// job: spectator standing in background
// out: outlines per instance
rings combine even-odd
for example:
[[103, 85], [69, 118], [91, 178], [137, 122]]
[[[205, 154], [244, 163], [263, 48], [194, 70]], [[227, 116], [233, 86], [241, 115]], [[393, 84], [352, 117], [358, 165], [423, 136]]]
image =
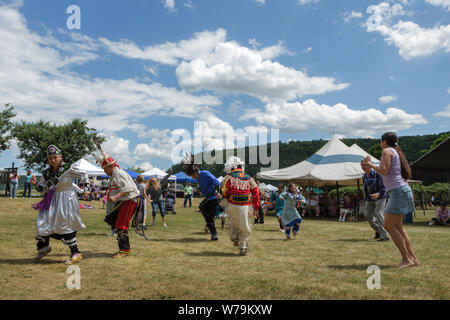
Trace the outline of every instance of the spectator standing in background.
[[24, 190], [22, 198], [26, 198], [25, 197], [28, 189], [28, 198], [31, 198], [31, 184], [32, 186], [31, 180], [33, 176], [31, 172], [28, 168], [27, 173], [24, 188]]
[[186, 207], [187, 203], [188, 200], [189, 202], [189, 208], [193, 207], [192, 206], [192, 201], [193, 189], [191, 185], [190, 187], [190, 182], [187, 182], [187, 184], [185, 188], [184, 189], [184, 202], [183, 207]]
[[164, 204], [163, 196], [163, 192], [166, 188], [167, 184], [167, 180], [168, 180], [172, 173], [172, 168], [170, 168], [169, 173], [165, 176], [163, 178], [160, 183], [156, 178], [149, 179], [147, 190], [147, 195], [151, 198], [152, 212], [152, 226], [156, 225], [155, 224], [155, 219], [158, 208], [159, 209], [162, 219], [163, 226], [167, 228], [167, 224], [165, 222], [165, 218], [166, 212]]
[[9, 178], [10, 188], [10, 198], [17, 198], [16, 195], [16, 193], [18, 186], [20, 176], [17, 174], [17, 170], [15, 170], [10, 174]]

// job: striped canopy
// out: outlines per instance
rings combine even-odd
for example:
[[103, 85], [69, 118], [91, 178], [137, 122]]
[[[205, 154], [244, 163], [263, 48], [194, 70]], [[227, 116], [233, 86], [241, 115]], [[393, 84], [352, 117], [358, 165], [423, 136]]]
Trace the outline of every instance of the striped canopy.
[[[265, 180], [289, 181], [307, 185], [310, 181], [316, 186], [330, 185], [339, 182], [339, 185], [356, 185], [358, 180], [362, 183], [362, 178], [363, 172], [360, 165], [361, 160], [367, 155], [361, 148], [349, 147], [335, 137], [332, 137], [321, 149], [307, 159], [299, 163], [289, 167], [281, 169], [268, 171], [262, 171], [256, 175], [258, 179]], [[372, 162], [377, 163], [379, 161], [373, 158]]]

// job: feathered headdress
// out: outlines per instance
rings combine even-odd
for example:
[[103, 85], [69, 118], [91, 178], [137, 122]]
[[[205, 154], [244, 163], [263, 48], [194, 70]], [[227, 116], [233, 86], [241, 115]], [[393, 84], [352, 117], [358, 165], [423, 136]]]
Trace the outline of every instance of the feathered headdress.
[[112, 165], [113, 165], [120, 168], [116, 161], [104, 152], [100, 144], [97, 139], [97, 137], [93, 137], [93, 141], [96, 146], [101, 153], [102, 154], [96, 157], [96, 161], [100, 166], [101, 164], [102, 169], [104, 169], [109, 166]]
[[224, 171], [228, 173], [240, 167], [244, 170], [245, 170], [245, 162], [243, 161], [238, 157], [234, 156], [230, 156], [225, 164], [224, 169]]
[[101, 155], [97, 156], [96, 158], [96, 162], [104, 169], [109, 166], [112, 165], [119, 167], [119, 166], [115, 160], [108, 155], [102, 151]]
[[195, 161], [194, 156], [188, 153], [186, 153], [183, 159], [183, 171], [184, 171], [186, 175], [190, 176], [199, 170], [199, 165], [194, 163], [196, 162]]

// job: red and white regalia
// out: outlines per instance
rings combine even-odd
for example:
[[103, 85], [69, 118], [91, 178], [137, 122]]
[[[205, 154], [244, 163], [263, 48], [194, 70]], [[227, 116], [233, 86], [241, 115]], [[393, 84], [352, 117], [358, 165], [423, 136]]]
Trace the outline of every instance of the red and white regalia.
[[229, 172], [224, 178], [221, 184], [221, 189], [223, 197], [220, 203], [225, 208], [229, 218], [228, 230], [230, 234], [230, 238], [234, 245], [239, 247], [241, 255], [245, 255], [249, 248], [249, 239], [251, 232], [250, 216], [252, 211], [257, 215], [260, 207], [259, 196], [259, 190], [257, 184], [251, 176], [244, 172], [244, 164], [238, 157], [230, 157], [225, 166], [225, 171]]

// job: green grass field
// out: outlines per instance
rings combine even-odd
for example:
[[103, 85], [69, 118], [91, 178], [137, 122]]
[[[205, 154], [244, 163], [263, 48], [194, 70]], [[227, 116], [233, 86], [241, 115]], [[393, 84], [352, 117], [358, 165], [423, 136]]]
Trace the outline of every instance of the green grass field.
[[[96, 210], [80, 210], [86, 227], [77, 237], [84, 259], [78, 264], [81, 275], [81, 290], [69, 290], [65, 284], [68, 278], [67, 267], [63, 262], [68, 258], [69, 250], [59, 241], [51, 240], [52, 252], [38, 263], [32, 262], [35, 255], [35, 221], [37, 214], [30, 206], [38, 199], [12, 199], [0, 197], [0, 278], [1, 284], [0, 299], [125, 299], [233, 299], [417, 299], [450, 299], [450, 286], [446, 275], [450, 264], [448, 245], [450, 228], [437, 226], [430, 227], [425, 224], [435, 213], [428, 210], [425, 217], [422, 211], [418, 211], [414, 224], [405, 226], [420, 263], [419, 267], [400, 269], [393, 267], [402, 260], [393, 242], [378, 242], [373, 239], [373, 232], [366, 221], [340, 223], [336, 221], [304, 219], [299, 234], [295, 240], [284, 242], [284, 234], [279, 231], [275, 216], [267, 216], [265, 225], [254, 225], [250, 243], [251, 249], [247, 255], [242, 257], [229, 239], [227, 231], [219, 228], [219, 242], [208, 242], [209, 236], [203, 232], [204, 222], [202, 215], [189, 208], [182, 208], [179, 200], [177, 204], [177, 215], [167, 215], [167, 228], [162, 227], [160, 215], [156, 219], [156, 226], [147, 228], [151, 241], [146, 241], [130, 230], [131, 256], [124, 259], [111, 259], [112, 254], [117, 251], [116, 238], [107, 236], [110, 230], [103, 220], [105, 213], [100, 202], [88, 202], [95, 205]], [[366, 270], [371, 264], [381, 267], [381, 289], [368, 290], [366, 282], [370, 275]], [[198, 206], [199, 199], [194, 199], [194, 207]]]

